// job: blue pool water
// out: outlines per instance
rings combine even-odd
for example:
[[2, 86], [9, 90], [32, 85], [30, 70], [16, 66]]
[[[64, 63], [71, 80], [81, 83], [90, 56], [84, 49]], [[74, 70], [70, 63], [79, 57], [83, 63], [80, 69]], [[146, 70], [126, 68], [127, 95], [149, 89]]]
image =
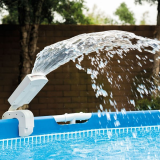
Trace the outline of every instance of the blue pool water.
[[156, 126], [135, 127], [121, 128], [117, 128], [99, 129], [82, 131], [63, 133], [33, 136], [26, 138], [5, 139], [0, 141], [0, 159], [5, 160], [14, 160], [12, 159], [20, 160], [24, 159], [31, 160], [62, 160], [62, 159], [66, 160], [70, 159], [70, 160], [74, 159], [78, 160], [81, 159], [85, 160], [92, 159], [90, 160], [96, 159], [100, 160], [109, 159], [115, 160], [119, 159], [128, 159], [132, 160], [143, 159], [152, 159], [156, 160], [160, 159], [159, 154], [160, 156], [160, 126], [156, 125]]

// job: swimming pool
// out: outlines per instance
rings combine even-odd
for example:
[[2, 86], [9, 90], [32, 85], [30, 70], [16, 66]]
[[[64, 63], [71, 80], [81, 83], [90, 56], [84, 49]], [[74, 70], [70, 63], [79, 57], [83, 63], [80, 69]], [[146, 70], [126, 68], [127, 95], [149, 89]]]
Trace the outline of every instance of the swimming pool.
[[1, 126], [0, 135], [0, 153], [2, 159], [69, 159], [118, 159], [159, 159], [158, 155], [160, 154], [160, 111], [133, 111], [131, 112], [110, 112], [92, 113], [91, 117], [88, 121], [84, 123], [72, 124], [61, 125], [57, 124], [53, 116], [39, 117], [35, 117], [34, 121], [35, 125], [32, 135], [28, 137], [19, 137], [18, 132], [18, 119], [12, 119], [0, 120], [0, 128]]

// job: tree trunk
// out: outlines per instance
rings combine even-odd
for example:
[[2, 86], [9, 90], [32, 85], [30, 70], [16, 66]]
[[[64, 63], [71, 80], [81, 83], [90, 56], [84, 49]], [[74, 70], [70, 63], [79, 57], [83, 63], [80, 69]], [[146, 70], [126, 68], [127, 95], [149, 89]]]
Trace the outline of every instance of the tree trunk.
[[21, 51], [20, 58], [21, 56], [20, 72], [20, 76], [19, 81], [21, 82], [26, 75], [31, 73], [32, 70], [35, 57], [35, 54], [37, 46], [38, 35], [38, 31], [39, 25], [35, 24], [33, 25], [27, 25], [21, 26], [21, 33], [22, 37], [20, 41], [21, 43]]
[[[40, 22], [41, 13], [42, 7], [44, 0], [39, 0], [37, 4], [36, 8], [31, 8], [30, 3], [29, 5], [29, 0], [19, 0], [18, 3], [19, 19], [19, 23], [21, 28], [20, 33], [20, 42], [21, 46], [20, 61], [20, 65], [19, 70], [20, 68], [19, 82], [21, 82], [26, 75], [31, 73], [32, 70], [35, 57], [35, 55], [37, 47], [38, 34], [38, 30]], [[29, 108], [28, 104], [26, 104], [19, 108], [20, 109], [25, 109]], [[31, 16], [31, 12], [35, 13], [34, 14], [34, 17], [29, 17]], [[32, 21], [30, 20], [33, 19]]]
[[[159, 52], [156, 52], [155, 56], [154, 54], [154, 58], [153, 71], [154, 83], [157, 87], [158, 86], [160, 85], [160, 80], [159, 76], [160, 68], [160, 62], [158, 58], [160, 55], [160, 50]], [[157, 25], [154, 33], [154, 37], [158, 40], [160, 40], [160, 0], [158, 0], [157, 9], [158, 13], [157, 14]], [[156, 97], [159, 95], [158, 88], [155, 92], [154, 90], [153, 96]]]

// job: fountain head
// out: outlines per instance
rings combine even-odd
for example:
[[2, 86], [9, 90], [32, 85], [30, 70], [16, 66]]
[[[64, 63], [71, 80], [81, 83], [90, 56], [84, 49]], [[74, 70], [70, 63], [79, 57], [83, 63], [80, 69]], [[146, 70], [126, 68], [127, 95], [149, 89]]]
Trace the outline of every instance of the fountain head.
[[48, 81], [48, 79], [43, 75], [32, 74], [28, 74], [19, 85], [9, 98], [8, 101], [11, 105], [11, 108], [10, 106], [9, 111], [14, 111], [18, 108], [24, 105], [25, 104], [29, 104], [34, 97], [35, 97]]

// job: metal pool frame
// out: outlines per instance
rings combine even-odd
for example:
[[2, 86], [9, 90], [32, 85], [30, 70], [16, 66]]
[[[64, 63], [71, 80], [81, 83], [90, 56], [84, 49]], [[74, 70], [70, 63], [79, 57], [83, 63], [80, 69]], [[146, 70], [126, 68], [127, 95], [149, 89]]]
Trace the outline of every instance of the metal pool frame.
[[[87, 122], [74, 124], [58, 124], [55, 119], [54, 116], [50, 116], [34, 117], [34, 125], [33, 132], [30, 136], [42, 135], [58, 133], [62, 133], [73, 132], [89, 130], [98, 129], [105, 129], [114, 128], [116, 129], [132, 127], [159, 126], [160, 124], [160, 111], [158, 110], [150, 110], [148, 111], [128, 111], [124, 113], [120, 112], [109, 112], [93, 113], [91, 114], [91, 118], [89, 118]], [[20, 137], [19, 134], [18, 124], [19, 125], [18, 119], [3, 119], [5, 120], [0, 120], [0, 140], [5, 139], [16, 138]]]

